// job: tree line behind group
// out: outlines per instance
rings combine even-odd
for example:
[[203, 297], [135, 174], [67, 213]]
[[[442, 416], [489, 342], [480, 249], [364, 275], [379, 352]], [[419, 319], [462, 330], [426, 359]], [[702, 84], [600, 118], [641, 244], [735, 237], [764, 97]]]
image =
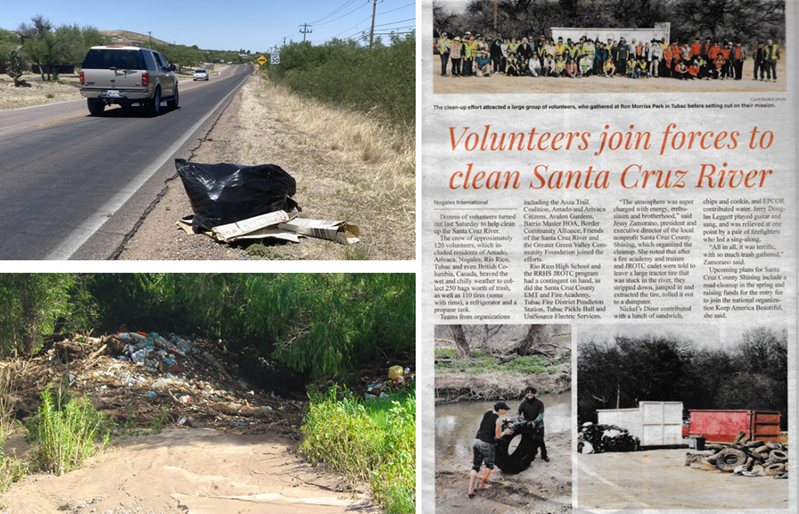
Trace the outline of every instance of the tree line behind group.
[[117, 332], [124, 323], [126, 330], [177, 334], [189, 338], [200, 337], [218, 341], [225, 350], [246, 356], [241, 365], [264, 387], [284, 387], [311, 379], [330, 377], [344, 381], [357, 378], [357, 372], [375, 361], [389, 359], [410, 360], [415, 354], [415, 276], [411, 274], [121, 274], [0, 274], [0, 356], [19, 355], [27, 357], [37, 354], [47, 342], [60, 341], [71, 332], [92, 330], [94, 336]]
[[[462, 35], [467, 31], [487, 35], [500, 34], [506, 38], [529, 36], [548, 35], [551, 27], [601, 28], [650, 28], [660, 22], [671, 22], [671, 39], [683, 40], [709, 37], [715, 41], [740, 41], [749, 48], [754, 48], [758, 42], [770, 39], [781, 44], [785, 41], [785, 0], [496, 0], [472, 0], [463, 12], [453, 12], [437, 1], [433, 2], [434, 27], [435, 37], [442, 31], [452, 35]], [[493, 25], [496, 4], [496, 31]]]
[[686, 412], [690, 409], [735, 409], [780, 411], [783, 430], [787, 428], [788, 408], [788, 361], [787, 330], [760, 327], [744, 331], [722, 348], [709, 348], [692, 341], [668, 335], [645, 337], [616, 336], [610, 340], [591, 336], [578, 345], [578, 418], [580, 422], [591, 421], [596, 422], [596, 409], [637, 408], [639, 401], [681, 401]]

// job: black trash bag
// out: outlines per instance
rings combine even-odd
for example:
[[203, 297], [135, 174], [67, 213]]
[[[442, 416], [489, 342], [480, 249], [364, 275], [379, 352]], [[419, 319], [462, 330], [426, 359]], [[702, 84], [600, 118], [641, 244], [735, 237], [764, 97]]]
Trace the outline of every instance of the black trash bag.
[[208, 231], [217, 226], [239, 221], [263, 214], [282, 210], [288, 213], [293, 209], [301, 210], [296, 202], [291, 198], [296, 192], [296, 182], [290, 175], [277, 165], [269, 164], [254, 166], [243, 166], [229, 163], [209, 164], [193, 163], [183, 159], [175, 159], [175, 165], [180, 176], [195, 214], [192, 220], [192, 226], [195, 232]]

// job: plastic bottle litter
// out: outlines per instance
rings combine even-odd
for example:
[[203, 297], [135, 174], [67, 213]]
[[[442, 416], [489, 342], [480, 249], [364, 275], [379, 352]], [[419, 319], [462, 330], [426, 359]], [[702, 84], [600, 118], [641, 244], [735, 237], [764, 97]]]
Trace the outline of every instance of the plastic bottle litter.
[[401, 376], [397, 378], [397, 382], [400, 383], [404, 383], [405, 380], [403, 376]]
[[152, 385], [153, 389], [156, 389], [164, 386], [168, 384], [170, 381], [166, 379], [159, 379]]
[[411, 371], [409, 367], [406, 367], [404, 370], [404, 374], [407, 375], [409, 375]]
[[181, 426], [185, 424], [187, 420], [187, 418], [185, 417], [181, 417], [177, 424], [177, 426]]
[[372, 399], [376, 399], [377, 397], [376, 395], [368, 394], [370, 393], [365, 393], [365, 399], [369, 400]]
[[185, 395], [178, 398], [181, 403], [191, 403], [191, 397], [187, 395]]
[[147, 350], [145, 349], [141, 349], [131, 354], [131, 359], [136, 363], [143, 363], [147, 356]]
[[232, 422], [234, 426], [247, 426], [248, 424], [249, 423], [243, 422]]
[[152, 398], [156, 396], [158, 394], [154, 391], [150, 391], [152, 392], [148, 393], [147, 398]]

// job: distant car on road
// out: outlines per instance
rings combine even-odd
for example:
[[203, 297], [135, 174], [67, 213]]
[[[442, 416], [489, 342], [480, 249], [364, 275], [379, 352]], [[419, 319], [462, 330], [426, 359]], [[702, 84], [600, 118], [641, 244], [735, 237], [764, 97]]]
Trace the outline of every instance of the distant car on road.
[[166, 100], [169, 107], [173, 109], [177, 108], [179, 100], [178, 81], [174, 71], [176, 65], [168, 65], [166, 59], [158, 52], [145, 48], [111, 45], [92, 47], [85, 57], [80, 74], [81, 95], [87, 98], [88, 109], [93, 116], [102, 114], [106, 105], [117, 104], [124, 108], [129, 108], [136, 103], [145, 107], [151, 115], [159, 115], [161, 102]]
[[209, 75], [207, 70], [205, 69], [196, 69], [194, 72], [193, 79], [194, 81], [199, 80], [204, 80], [208, 81], [209, 79]]

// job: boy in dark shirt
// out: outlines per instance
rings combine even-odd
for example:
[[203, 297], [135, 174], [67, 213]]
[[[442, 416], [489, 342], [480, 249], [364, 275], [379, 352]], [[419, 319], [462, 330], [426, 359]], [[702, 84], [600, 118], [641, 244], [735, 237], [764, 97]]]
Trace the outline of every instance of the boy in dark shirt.
[[492, 410], [485, 411], [473, 444], [473, 466], [470, 475], [470, 481], [468, 495], [471, 499], [475, 495], [474, 491], [476, 478], [484, 461], [486, 468], [478, 488], [483, 489], [488, 489], [487, 481], [494, 467], [495, 440], [507, 435], [512, 434], [512, 430], [501, 431], [502, 421], [500, 416], [505, 415], [510, 408], [504, 401], [496, 402]]
[[537, 390], [532, 386], [528, 386], [525, 390], [525, 398], [520, 404], [518, 410], [518, 417], [534, 422], [536, 426], [540, 440], [541, 458], [546, 462], [550, 461], [547, 454], [547, 450], [544, 439], [544, 406], [543, 402], [535, 397]]

